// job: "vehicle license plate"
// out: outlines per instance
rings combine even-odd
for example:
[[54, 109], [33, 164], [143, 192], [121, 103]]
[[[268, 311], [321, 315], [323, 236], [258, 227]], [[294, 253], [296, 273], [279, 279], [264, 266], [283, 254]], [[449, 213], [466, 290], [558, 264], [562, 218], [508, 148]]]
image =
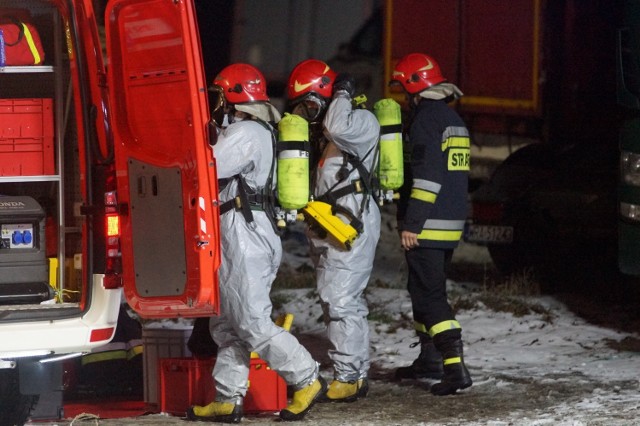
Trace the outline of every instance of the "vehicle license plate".
[[513, 227], [507, 226], [479, 225], [474, 225], [468, 224], [465, 226], [464, 239], [467, 242], [477, 243], [508, 244], [513, 241]]

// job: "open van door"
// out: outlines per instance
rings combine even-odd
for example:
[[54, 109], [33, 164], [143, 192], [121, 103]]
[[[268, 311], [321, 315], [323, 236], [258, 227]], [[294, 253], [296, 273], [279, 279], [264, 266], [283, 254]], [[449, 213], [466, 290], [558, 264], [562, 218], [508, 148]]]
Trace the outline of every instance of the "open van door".
[[214, 315], [220, 312], [217, 273], [220, 260], [218, 193], [215, 162], [208, 139], [207, 126], [209, 119], [207, 92], [193, 0], [113, 0], [108, 3], [105, 22], [107, 39], [108, 77], [117, 174], [117, 204], [120, 215], [122, 264], [125, 294], [130, 305], [144, 318], [181, 317]]

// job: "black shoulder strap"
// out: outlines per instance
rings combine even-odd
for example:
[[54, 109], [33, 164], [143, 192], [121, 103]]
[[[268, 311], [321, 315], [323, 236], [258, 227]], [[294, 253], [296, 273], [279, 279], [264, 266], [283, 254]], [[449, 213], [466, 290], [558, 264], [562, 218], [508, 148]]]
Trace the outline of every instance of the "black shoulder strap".
[[20, 20], [13, 16], [5, 15], [3, 17], [10, 21], [19, 28], [19, 32], [17, 40], [13, 43], [8, 43], [5, 38], [5, 44], [8, 46], [15, 46], [19, 44], [24, 37], [25, 32], [24, 27], [24, 25]]
[[272, 143], [272, 162], [269, 174], [261, 195], [262, 195], [262, 206], [268, 217], [276, 234], [281, 236], [284, 232], [284, 229], [280, 229], [277, 225], [276, 220], [276, 209], [277, 201], [275, 195], [275, 189], [273, 183], [276, 168], [277, 154], [277, 149], [278, 145], [277, 141], [278, 137], [276, 128], [263, 120], [258, 118], [252, 119], [263, 126], [266, 130], [270, 132]]
[[232, 179], [238, 179], [238, 195], [232, 199], [224, 203], [220, 207], [220, 215], [221, 215], [235, 208], [241, 211], [245, 220], [249, 223], [254, 221], [253, 215], [248, 194], [248, 186], [244, 178], [239, 174], [232, 177]]
[[[336, 205], [338, 199], [352, 193], [364, 193], [364, 195], [358, 217], [361, 217], [364, 211], [369, 205], [369, 199], [368, 195], [371, 195], [377, 203], [378, 201], [375, 189], [375, 174], [369, 171], [364, 165], [364, 161], [374, 150], [378, 156], [379, 143], [376, 143], [365, 155], [362, 159], [355, 155], [343, 152], [343, 156], [344, 162], [341, 171], [339, 179], [331, 188], [318, 198], [320, 201], [324, 201], [334, 206]], [[360, 175], [360, 179], [353, 182], [345, 187], [335, 190], [338, 185], [346, 180], [351, 174], [356, 168]], [[346, 163], [352, 164], [352, 169], [346, 170]], [[374, 160], [373, 168], [376, 162]]]

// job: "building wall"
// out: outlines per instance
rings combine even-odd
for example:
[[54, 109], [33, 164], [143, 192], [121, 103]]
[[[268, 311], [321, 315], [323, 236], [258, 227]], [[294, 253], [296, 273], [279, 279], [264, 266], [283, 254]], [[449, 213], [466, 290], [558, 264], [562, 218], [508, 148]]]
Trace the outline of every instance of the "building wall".
[[347, 42], [374, 11], [380, 0], [241, 0], [236, 0], [231, 55], [231, 62], [247, 62], [257, 67], [262, 71], [269, 82], [286, 82], [288, 75], [295, 65], [305, 59], [312, 58], [328, 60], [336, 54], [341, 44]]

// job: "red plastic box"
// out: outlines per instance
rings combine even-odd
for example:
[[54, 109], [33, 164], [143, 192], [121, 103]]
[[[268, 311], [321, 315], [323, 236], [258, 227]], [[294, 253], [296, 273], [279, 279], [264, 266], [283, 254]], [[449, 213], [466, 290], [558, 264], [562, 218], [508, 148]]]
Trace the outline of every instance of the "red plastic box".
[[53, 101], [49, 98], [35, 98], [33, 99], [0, 99], [0, 176], [28, 176], [55, 175], [54, 149]]
[[[215, 390], [211, 373], [216, 359], [174, 358], [161, 358], [160, 363], [160, 376], [158, 393], [160, 397], [160, 410], [173, 415], [184, 416], [187, 409], [193, 405], [205, 405], [213, 401], [215, 397]], [[244, 413], [272, 412], [279, 411], [287, 406], [287, 390], [285, 381], [261, 359], [252, 357], [250, 367], [248, 392], [244, 399]]]

